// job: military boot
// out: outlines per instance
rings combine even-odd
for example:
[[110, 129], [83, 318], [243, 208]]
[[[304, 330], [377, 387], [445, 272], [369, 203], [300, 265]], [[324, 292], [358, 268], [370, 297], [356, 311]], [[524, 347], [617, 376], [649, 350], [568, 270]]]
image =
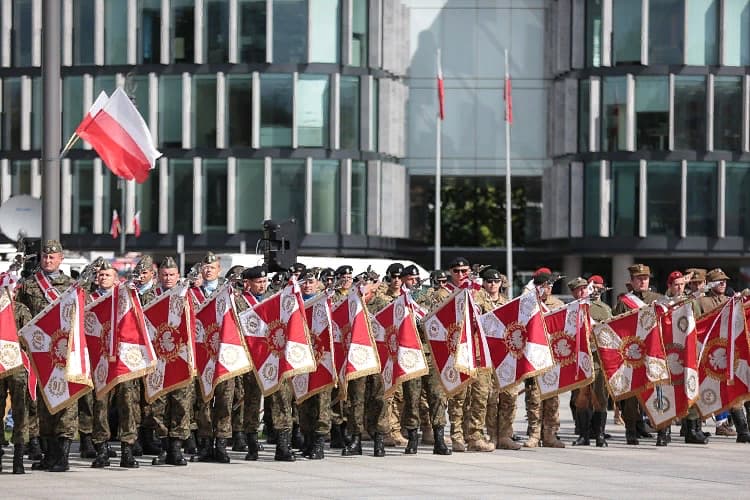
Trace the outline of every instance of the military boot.
[[149, 455], [159, 455], [162, 451], [161, 441], [155, 438], [153, 430], [140, 427], [137, 440], [140, 444], [144, 454]]
[[491, 452], [495, 450], [495, 446], [494, 442], [490, 442], [486, 440], [483, 436], [475, 439], [471, 438], [468, 440], [467, 447], [467, 451], [482, 452]]
[[183, 443], [181, 439], [175, 438], [169, 438], [167, 445], [166, 464], [176, 466], [187, 466], [187, 461], [183, 455], [182, 450]]
[[191, 457], [190, 462], [209, 462], [213, 460], [213, 439], [209, 438], [198, 438], [197, 449], [197, 454]]
[[197, 445], [196, 440], [195, 431], [191, 431], [189, 437], [183, 442], [184, 452], [188, 454], [192, 455], [197, 453]]
[[95, 458], [91, 464], [91, 468], [103, 468], [111, 465], [105, 443], [96, 443], [94, 446], [97, 454]]
[[565, 448], [565, 444], [558, 438], [556, 433], [554, 429], [549, 428], [545, 428], [543, 432], [544, 436], [542, 442], [543, 446], [547, 448]]
[[361, 438], [361, 434], [353, 434], [351, 441], [342, 451], [342, 456], [347, 456], [362, 455]]
[[511, 438], [507, 437], [498, 437], [497, 442], [496, 449], [513, 450], [520, 450], [522, 447], [522, 445], [516, 442]]
[[152, 459], [152, 465], [164, 465], [166, 464], [168, 448], [169, 444], [168, 440], [165, 436], [165, 438], [161, 438], [160, 443], [161, 441], [160, 451], [157, 456]]
[[71, 439], [61, 437], [57, 439], [58, 453], [58, 459], [55, 463], [50, 466], [49, 471], [52, 472], [65, 472], [69, 470], [69, 456], [71, 441]]
[[91, 434], [87, 433], [80, 433], [80, 446], [79, 450], [80, 458], [90, 459], [97, 457], [97, 452], [94, 446], [92, 439]]
[[590, 444], [591, 421], [592, 417], [592, 411], [589, 409], [580, 409], [576, 409], [575, 416], [577, 421], [577, 425], [579, 437], [573, 442], [573, 446], [589, 446]]
[[690, 420], [684, 419], [685, 427], [685, 443], [690, 444], [708, 444], [709, 439], [700, 429], [699, 420]]
[[291, 448], [290, 444], [291, 430], [282, 430], [277, 432], [277, 442], [274, 460], [279, 461], [286, 461], [288, 462], [296, 460], [293, 450]]
[[653, 434], [648, 431], [646, 427], [645, 423], [642, 418], [638, 418], [636, 422], [636, 431], [639, 438], [652, 438]]
[[39, 437], [32, 437], [29, 441], [27, 453], [30, 460], [42, 460], [43, 456], [42, 450], [40, 445], [40, 441]]
[[325, 435], [321, 433], [314, 433], [314, 439], [310, 457], [309, 458], [313, 460], [320, 460], [324, 458], [324, 447]]
[[344, 439], [343, 424], [332, 424], [330, 434], [331, 434], [330, 445], [330, 449], [342, 449], [345, 445]]
[[667, 430], [666, 428], [658, 431], [657, 434], [656, 446], [663, 447], [667, 446], [668, 444], [668, 439]]
[[433, 439], [434, 443], [433, 448], [433, 454], [438, 455], [451, 455], [452, 451], [450, 447], [449, 448], [445, 441], [444, 428], [443, 426], [433, 426]]
[[226, 438], [216, 438], [215, 442], [214, 453], [214, 461], [225, 464], [230, 463], [230, 458], [226, 450]]
[[248, 450], [248, 446], [246, 437], [245, 432], [239, 431], [237, 432], [233, 432], [232, 443], [232, 451], [247, 452]]
[[304, 446], [304, 437], [302, 433], [298, 424], [293, 424], [292, 433], [292, 448], [302, 450]]
[[378, 457], [385, 457], [385, 449], [383, 439], [383, 433], [375, 432], [373, 435], [373, 446], [374, 450], [373, 452], [373, 456]]
[[59, 448], [57, 439], [51, 438], [44, 438], [45, 446], [45, 450], [41, 459], [37, 462], [32, 463], [32, 470], [47, 470], [59, 460]]
[[273, 422], [269, 418], [267, 422], [264, 418], [264, 431], [266, 438], [266, 442], [269, 444], [277, 444], [277, 432], [273, 426]]
[[25, 474], [24, 461], [24, 446], [23, 443], [14, 445], [13, 463], [12, 474]]
[[258, 442], [258, 436], [257, 432], [255, 433], [247, 433], [247, 439], [248, 451], [244, 459], [247, 461], [254, 461], [258, 460], [258, 453], [262, 448]]
[[139, 464], [135, 458], [133, 451], [134, 445], [122, 442], [121, 445], [121, 454], [120, 467], [125, 468], [138, 468]]
[[108, 441], [105, 445], [107, 453], [107, 456], [110, 458], [115, 458], [118, 456], [116, 451], [112, 449]]
[[407, 429], [408, 436], [406, 445], [404, 454], [416, 454], [418, 450], [418, 429]]
[[744, 411], [739, 409], [733, 409], [729, 411], [734, 421], [735, 426], [737, 434], [736, 442], [741, 443], [750, 443], [750, 432], [748, 429], [748, 423]]
[[607, 447], [608, 445], [605, 437], [604, 428], [601, 421], [606, 421], [606, 411], [603, 412], [599, 411], [594, 411], [591, 420], [591, 431], [594, 435], [597, 448], [598, 447]]

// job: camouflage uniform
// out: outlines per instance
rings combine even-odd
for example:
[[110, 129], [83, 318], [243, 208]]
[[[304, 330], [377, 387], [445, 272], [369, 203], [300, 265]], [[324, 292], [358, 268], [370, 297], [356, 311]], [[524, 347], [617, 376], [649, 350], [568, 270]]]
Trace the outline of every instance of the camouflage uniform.
[[[28, 401], [30, 401], [30, 396], [28, 393], [28, 375], [26, 369], [20, 369], [11, 375], [2, 379], [6, 386], [10, 394], [14, 425], [11, 441], [13, 445], [22, 447], [29, 439]], [[14, 313], [16, 325], [19, 330], [32, 319], [29, 309], [23, 304], [16, 302], [14, 305]], [[3, 398], [5, 401], [5, 394]]]

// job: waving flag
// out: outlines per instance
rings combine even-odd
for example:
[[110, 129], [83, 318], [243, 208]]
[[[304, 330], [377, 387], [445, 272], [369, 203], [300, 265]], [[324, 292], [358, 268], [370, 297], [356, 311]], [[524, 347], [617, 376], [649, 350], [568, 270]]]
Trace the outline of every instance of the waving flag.
[[3, 285], [0, 289], [0, 378], [8, 376], [23, 368], [23, 361], [21, 355], [21, 351], [18, 340], [18, 334], [16, 326], [13, 301], [10, 288]]
[[295, 394], [295, 399], [298, 405], [315, 394], [335, 386], [337, 379], [333, 353], [333, 345], [331, 331], [332, 327], [330, 305], [328, 297], [324, 292], [305, 302], [305, 316], [309, 331], [317, 368], [314, 372], [304, 373], [293, 376], [292, 383]]
[[120, 233], [121, 229], [120, 221], [119, 216], [117, 210], [113, 210], [112, 216], [110, 233], [113, 239], [117, 239]]

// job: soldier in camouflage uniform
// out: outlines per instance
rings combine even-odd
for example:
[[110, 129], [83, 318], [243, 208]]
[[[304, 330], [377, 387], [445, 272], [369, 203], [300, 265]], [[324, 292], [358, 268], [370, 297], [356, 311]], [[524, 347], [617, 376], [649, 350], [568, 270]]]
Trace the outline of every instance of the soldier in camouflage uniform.
[[[335, 387], [332, 391], [331, 396], [331, 436], [330, 445], [331, 449], [345, 448], [349, 444], [350, 438], [346, 420], [346, 409], [347, 401], [340, 398], [339, 388]], [[326, 282], [326, 287], [338, 287], [336, 291], [336, 296], [344, 296], [352, 285], [353, 281], [352, 275], [353, 271], [352, 267], [344, 264], [331, 273], [324, 270], [321, 274], [320, 282]]]
[[[11, 441], [14, 447], [12, 473], [17, 474], [25, 474], [23, 459], [24, 455], [24, 443], [29, 440], [28, 411], [28, 404], [30, 397], [28, 390], [28, 373], [22, 368], [3, 379], [7, 386], [11, 397], [11, 405], [14, 423]], [[13, 301], [13, 308], [17, 330], [19, 330], [29, 322], [32, 318], [30, 311], [24, 304]]]

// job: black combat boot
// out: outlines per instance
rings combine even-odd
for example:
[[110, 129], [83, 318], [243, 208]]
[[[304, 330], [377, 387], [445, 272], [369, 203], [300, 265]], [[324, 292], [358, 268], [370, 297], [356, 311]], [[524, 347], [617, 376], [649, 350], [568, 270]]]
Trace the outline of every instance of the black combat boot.
[[213, 461], [213, 455], [214, 451], [213, 444], [213, 439], [209, 438], [198, 438], [197, 449], [197, 454], [191, 457], [190, 462], [208, 462]]
[[197, 445], [196, 440], [195, 431], [191, 431], [188, 439], [183, 442], [184, 449], [185, 453], [192, 455], [197, 453]]
[[49, 471], [52, 472], [65, 472], [69, 470], [69, 456], [71, 441], [71, 439], [61, 437], [57, 439], [58, 455], [58, 459], [55, 463], [50, 466]]
[[162, 451], [161, 441], [155, 438], [153, 430], [140, 427], [138, 435], [138, 441], [141, 445], [143, 454], [150, 455], [159, 455]]
[[12, 474], [25, 474], [24, 463], [24, 446], [22, 443], [14, 445], [13, 463]]
[[37, 462], [32, 463], [32, 470], [47, 470], [59, 460], [59, 448], [57, 439], [53, 438], [44, 438], [45, 450], [41, 459]]
[[361, 438], [361, 434], [353, 434], [351, 441], [342, 451], [342, 456], [349, 456], [362, 455]]
[[177, 438], [171, 438], [167, 440], [167, 445], [166, 464], [176, 466], [187, 466], [187, 461], [183, 455], [182, 451], [183, 441]]
[[43, 456], [42, 450], [40, 445], [40, 441], [39, 437], [32, 437], [29, 442], [28, 447], [27, 453], [30, 460], [42, 460]]
[[134, 445], [122, 442], [121, 443], [121, 454], [120, 467], [125, 468], [138, 468], [139, 464], [135, 459], [133, 451]]
[[113, 449], [111, 447], [108, 441], [105, 445], [107, 453], [107, 456], [110, 458], [115, 458], [118, 456], [116, 451]]
[[699, 431], [703, 433], [706, 437], [710, 437], [711, 436], [711, 432], [707, 431], [705, 431], [702, 429], [703, 421], [700, 419], [699, 419], [695, 422], [697, 422], [697, 426]]
[[[444, 438], [444, 426], [433, 426], [433, 440], [434, 438], [433, 454], [440, 455], [451, 455], [452, 451], [446, 444]], [[416, 445], [415, 447], [415, 454], [416, 452]]]
[[638, 433], [636, 429], [636, 425], [626, 422], [626, 444], [631, 445], [639, 445]]
[[87, 433], [80, 433], [80, 442], [79, 453], [81, 458], [89, 459], [97, 457], [97, 452], [94, 447], [92, 439], [91, 434]]
[[594, 436], [597, 447], [606, 447], [608, 446], [601, 422], [602, 419], [606, 420], [606, 411], [602, 412], [595, 411], [592, 415], [591, 422], [591, 432]]
[[684, 419], [683, 421], [685, 425], [685, 443], [690, 444], [708, 444], [709, 439], [700, 429], [699, 420], [690, 420]]
[[578, 408], [575, 413], [577, 423], [577, 427], [579, 430], [579, 436], [576, 441], [573, 442], [573, 446], [590, 446], [591, 421], [592, 419], [592, 410]]
[[259, 444], [258, 440], [258, 436], [257, 432], [253, 433], [247, 433], [247, 443], [248, 447], [246, 456], [245, 457], [245, 461], [254, 461], [258, 460], [258, 452], [263, 449]]
[[292, 448], [302, 450], [304, 446], [304, 437], [302, 433], [298, 424], [293, 424], [292, 433]]
[[315, 433], [313, 436], [313, 443], [310, 456], [309, 458], [313, 460], [320, 460], [324, 458], [324, 452], [325, 434], [319, 433]]
[[161, 446], [160, 447], [160, 451], [157, 456], [152, 459], [152, 465], [164, 465], [166, 464], [168, 448], [169, 444], [167, 437], [160, 439]]
[[105, 443], [95, 443], [94, 446], [97, 454], [95, 458], [91, 464], [91, 468], [103, 468], [111, 465]]
[[303, 433], [304, 437], [304, 445], [301, 451], [303, 457], [307, 458], [311, 457], [314, 441], [314, 434], [311, 432]]
[[279, 461], [286, 461], [288, 462], [297, 460], [290, 445], [291, 430], [281, 430], [277, 432], [277, 442], [274, 460]]
[[273, 426], [273, 422], [270, 418], [266, 421], [264, 412], [264, 432], [266, 436], [266, 442], [269, 444], [277, 444], [277, 432]]
[[748, 429], [748, 423], [746, 419], [745, 412], [741, 409], [731, 409], [730, 413], [734, 422], [737, 433], [736, 442], [741, 443], [750, 443], [750, 432]]
[[246, 437], [245, 432], [239, 431], [237, 432], [233, 432], [232, 443], [232, 451], [244, 452], [248, 452], [248, 446]]
[[416, 454], [418, 450], [418, 429], [407, 429], [407, 442], [404, 453], [407, 454]]
[[345, 446], [344, 435], [344, 424], [332, 424], [330, 434], [331, 434], [330, 447], [332, 449], [340, 449]]
[[373, 456], [378, 457], [385, 457], [385, 450], [383, 438], [383, 433], [379, 432], [375, 432], [373, 436], [373, 445], [374, 447]]
[[635, 425], [638, 438], [652, 438], [653, 434], [647, 431], [645, 425], [643, 418], [639, 417]]
[[226, 438], [215, 438], [214, 457], [214, 461], [216, 462], [225, 464], [230, 463], [230, 458], [228, 454], [226, 448], [227, 442]]
[[667, 446], [669, 441], [668, 440], [667, 428], [658, 431], [657, 434], [656, 446], [663, 447]]

